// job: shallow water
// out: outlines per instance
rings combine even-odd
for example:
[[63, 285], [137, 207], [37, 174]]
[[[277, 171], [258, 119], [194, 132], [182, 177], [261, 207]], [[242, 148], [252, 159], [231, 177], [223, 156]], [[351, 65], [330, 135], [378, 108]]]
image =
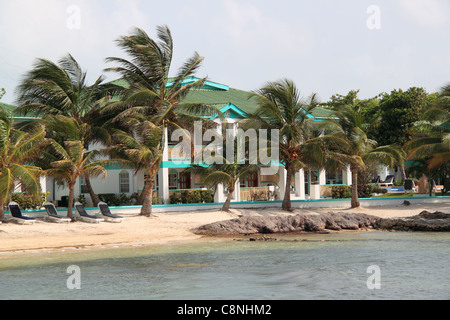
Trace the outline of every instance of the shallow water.
[[[321, 235], [294, 235], [281, 237], [287, 241], [266, 242], [236, 241], [232, 239], [203, 241], [194, 243], [162, 246], [127, 248], [98, 251], [89, 250], [27, 255], [7, 258], [0, 256], [0, 299], [128, 299], [193, 300], [288, 300], [323, 299], [450, 299], [449, 275], [450, 255], [450, 233], [402, 233], [368, 232]], [[80, 271], [79, 283], [82, 289], [69, 290], [67, 280], [73, 275], [68, 272], [68, 266], [77, 265]], [[367, 282], [372, 273], [368, 273], [369, 266], [378, 266], [380, 271], [380, 289], [369, 289]], [[293, 240], [308, 239], [300, 242]]]

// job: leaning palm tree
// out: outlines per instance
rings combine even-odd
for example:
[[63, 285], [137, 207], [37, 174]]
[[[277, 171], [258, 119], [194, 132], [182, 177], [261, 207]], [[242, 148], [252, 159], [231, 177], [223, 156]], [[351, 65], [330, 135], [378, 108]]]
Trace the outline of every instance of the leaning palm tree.
[[[226, 138], [219, 151], [218, 147], [209, 158], [204, 159], [204, 164], [200, 165], [194, 165], [185, 170], [192, 173], [202, 175], [202, 183], [209, 185], [216, 189], [219, 184], [224, 185], [228, 192], [227, 198], [221, 209], [223, 211], [228, 212], [230, 208], [231, 200], [235, 191], [236, 184], [255, 174], [257, 174], [260, 169], [260, 165], [251, 163], [248, 159], [244, 160], [240, 159], [240, 154], [232, 152], [233, 158], [227, 152], [227, 147]], [[237, 146], [240, 142], [236, 139], [234, 139], [234, 150], [240, 149]]]
[[[88, 124], [79, 124], [75, 119], [63, 116], [51, 116], [44, 119], [49, 136], [54, 137], [49, 139], [51, 147], [50, 150], [41, 151], [41, 161], [44, 160], [50, 164], [50, 168], [45, 171], [48, 176], [52, 176], [57, 180], [66, 184], [69, 189], [69, 199], [67, 216], [73, 220], [73, 215], [72, 211], [74, 200], [74, 187], [79, 177], [86, 174], [90, 177], [97, 177], [102, 175], [106, 178], [107, 173], [105, 166], [123, 161], [117, 159], [99, 160], [95, 159], [100, 155], [100, 151], [95, 150], [91, 151], [87, 150], [83, 138], [88, 128]], [[63, 139], [64, 137], [64, 142], [57, 142]]]
[[[126, 125], [130, 116], [142, 115], [156, 126], [160, 126], [170, 131], [181, 129], [192, 130], [195, 121], [201, 121], [205, 127], [212, 127], [217, 124], [207, 118], [221, 113], [216, 108], [201, 102], [184, 102], [183, 100], [192, 88], [203, 87], [206, 78], [194, 78], [194, 75], [201, 65], [204, 58], [197, 53], [186, 60], [172, 78], [170, 74], [172, 65], [174, 43], [168, 26], [157, 26], [157, 41], [153, 40], [144, 30], [137, 28], [128, 36], [122, 36], [117, 41], [118, 46], [128, 55], [130, 59], [115, 57], [107, 58], [107, 62], [116, 64], [116, 67], [107, 68], [106, 71], [117, 72], [127, 84], [127, 89], [122, 100], [109, 104], [105, 112], [116, 114], [115, 120]], [[149, 186], [145, 183], [143, 196]]]
[[[20, 115], [29, 114], [44, 118], [53, 115], [59, 115], [71, 117], [81, 125], [86, 124], [84, 141], [86, 150], [92, 144], [97, 142], [105, 144], [110, 143], [110, 136], [106, 124], [110, 118], [110, 114], [100, 112], [106, 103], [115, 95], [121, 92], [121, 88], [110, 83], [103, 83], [103, 77], [99, 77], [91, 86], [87, 84], [87, 74], [69, 53], [56, 63], [45, 59], [38, 59], [31, 70], [26, 74], [18, 87], [18, 102], [20, 106], [15, 112]], [[95, 205], [100, 201], [91, 186], [89, 177], [86, 173], [86, 183], [91, 197]]]
[[340, 145], [334, 145], [330, 150], [330, 157], [333, 157], [330, 161], [341, 168], [349, 164], [352, 175], [352, 194], [351, 207], [356, 208], [360, 206], [358, 195], [358, 174], [361, 170], [365, 170], [367, 164], [372, 163], [381, 163], [392, 167], [396, 165], [403, 164], [404, 156], [402, 149], [396, 145], [378, 146], [376, 141], [368, 138], [365, 130], [367, 125], [361, 112], [348, 106], [344, 106], [337, 115], [338, 120], [330, 121], [332, 125], [330, 129], [334, 130], [333, 135], [336, 141], [340, 141]]
[[285, 193], [282, 205], [282, 209], [289, 212], [291, 209], [290, 189], [292, 176], [295, 172], [305, 167], [309, 164], [317, 167], [321, 167], [325, 164], [324, 139], [314, 132], [313, 120], [308, 117], [311, 112], [317, 105], [317, 98], [315, 94], [311, 95], [306, 101], [302, 99], [299, 91], [293, 81], [286, 79], [275, 82], [269, 82], [262, 88], [253, 93], [252, 96], [257, 98], [259, 103], [259, 109], [246, 122], [245, 126], [256, 127], [260, 129], [274, 130], [279, 130], [279, 146], [280, 160], [287, 172]]
[[141, 210], [141, 215], [148, 217], [152, 216], [153, 189], [156, 176], [160, 167], [163, 158], [164, 140], [164, 132], [163, 128], [159, 127], [147, 120], [142, 120], [139, 122], [135, 122], [133, 133], [129, 133], [118, 129], [113, 134], [114, 144], [109, 148], [108, 152], [124, 159], [136, 169], [136, 173], [142, 170], [146, 171], [145, 185], [147, 186], [143, 191], [143, 202]]
[[450, 149], [450, 84], [443, 88], [441, 93], [437, 100], [437, 104], [428, 110], [424, 115], [424, 120], [416, 125], [415, 130], [417, 134], [415, 138], [408, 142], [405, 146], [408, 152], [409, 159], [416, 160], [426, 159], [428, 169], [433, 170], [437, 168], [443, 168], [447, 173], [449, 169]]
[[37, 197], [41, 189], [40, 187], [39, 176], [43, 174], [41, 168], [31, 165], [40, 151], [42, 146], [45, 141], [45, 130], [43, 126], [39, 126], [30, 132], [25, 132], [18, 130], [13, 127], [13, 122], [9, 116], [4, 110], [0, 110], [0, 221], [4, 221], [4, 205], [7, 204], [11, 194], [14, 190], [18, 180], [26, 190]]

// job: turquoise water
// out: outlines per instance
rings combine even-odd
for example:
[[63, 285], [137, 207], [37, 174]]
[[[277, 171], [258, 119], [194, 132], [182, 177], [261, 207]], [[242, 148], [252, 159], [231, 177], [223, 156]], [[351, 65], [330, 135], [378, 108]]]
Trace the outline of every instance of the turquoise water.
[[[323, 235], [295, 236], [283, 237], [283, 242], [258, 242], [227, 240], [202, 241], [191, 244], [106, 250], [102, 251], [79, 251], [29, 255], [10, 258], [0, 257], [0, 299], [100, 299], [205, 300], [242, 300], [368, 299], [450, 299], [449, 275], [450, 257], [450, 233], [399, 233], [369, 232]], [[66, 272], [70, 265], [78, 265], [80, 272], [79, 282], [81, 289], [69, 290], [66, 279], [73, 275]], [[380, 289], [370, 290], [367, 285], [369, 276], [368, 268], [375, 265], [380, 269]], [[294, 239], [307, 239], [307, 242], [293, 242]]]

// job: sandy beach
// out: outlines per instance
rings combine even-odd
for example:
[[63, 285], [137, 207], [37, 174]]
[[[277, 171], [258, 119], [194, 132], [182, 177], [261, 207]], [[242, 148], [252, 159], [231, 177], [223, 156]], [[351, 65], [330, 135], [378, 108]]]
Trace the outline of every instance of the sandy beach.
[[[137, 215], [127, 216], [123, 223], [113, 223], [103, 222], [99, 224], [92, 224], [81, 222], [56, 224], [39, 219], [32, 225], [19, 225], [11, 222], [0, 225], [0, 254], [26, 252], [40, 250], [57, 250], [67, 248], [96, 248], [112, 246], [134, 246], [161, 245], [166, 243], [177, 242], [197, 241], [202, 236], [195, 235], [191, 230], [205, 224], [232, 219], [242, 216], [267, 215], [283, 215], [287, 214], [278, 209], [243, 210], [234, 209], [229, 213], [218, 211], [206, 211], [179, 213], [156, 213], [151, 219]], [[450, 214], [450, 203], [442, 203], [438, 204], [414, 204], [410, 206], [378, 207], [351, 209], [297, 209], [291, 214], [317, 214], [330, 212], [363, 213], [384, 218], [409, 217], [416, 215], [425, 210], [431, 212], [440, 211]]]

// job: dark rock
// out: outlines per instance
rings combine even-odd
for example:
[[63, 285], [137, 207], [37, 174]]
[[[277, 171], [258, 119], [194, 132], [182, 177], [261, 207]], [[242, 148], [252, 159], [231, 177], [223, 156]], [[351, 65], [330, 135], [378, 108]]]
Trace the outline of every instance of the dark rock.
[[330, 214], [316, 215], [277, 216], [265, 217], [261, 216], [249, 217], [243, 217], [233, 220], [218, 222], [202, 226], [193, 232], [200, 235], [215, 236], [233, 235], [244, 234], [269, 234], [280, 233], [305, 232], [321, 232], [325, 230], [357, 230], [361, 228], [367, 228], [372, 226], [378, 218], [363, 214], [356, 214], [328, 213]]
[[401, 231], [411, 231], [434, 232], [446, 232], [450, 231], [450, 214], [439, 212], [432, 213], [424, 211], [416, 216], [404, 218], [383, 219], [379, 219], [374, 225], [375, 228], [384, 230]]
[[290, 233], [297, 232], [323, 232], [326, 230], [357, 230], [370, 228], [382, 230], [403, 231], [450, 231], [450, 214], [439, 212], [431, 213], [424, 211], [417, 216], [405, 218], [384, 219], [364, 214], [352, 213], [330, 213], [318, 215], [273, 216], [267, 217], [262, 216], [246, 217], [242, 217], [233, 220], [217, 222], [202, 226], [193, 231], [197, 235], [215, 236], [240, 235], [263, 234]]

